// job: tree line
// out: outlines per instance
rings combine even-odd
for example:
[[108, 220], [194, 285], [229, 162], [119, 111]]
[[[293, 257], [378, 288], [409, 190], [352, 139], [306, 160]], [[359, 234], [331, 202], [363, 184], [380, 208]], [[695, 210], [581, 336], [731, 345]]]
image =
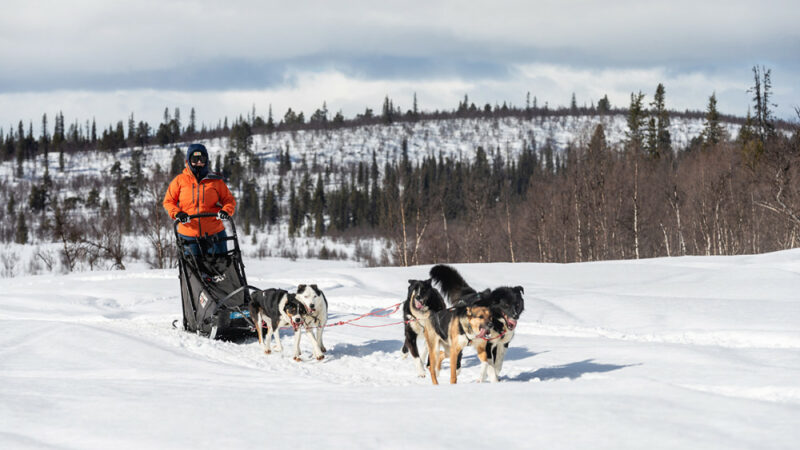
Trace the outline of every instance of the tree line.
[[[564, 152], [558, 152], [550, 141], [525, 141], [518, 156], [504, 155], [500, 148], [476, 148], [473, 155], [459, 157], [441, 154], [411, 162], [405, 140], [398, 158], [379, 165], [375, 151], [370, 160], [344, 165], [310, 155], [291, 155], [289, 148], [281, 149], [274, 173], [255, 156], [251, 142], [260, 124], [250, 116], [236, 119], [228, 128], [229, 149], [213, 163], [235, 190], [239, 202], [235, 219], [246, 235], [285, 223], [289, 236], [381, 237], [393, 242], [393, 263], [405, 265], [441, 262], [470, 262], [521, 261], [566, 262], [685, 255], [726, 255], [763, 252], [796, 247], [800, 225], [800, 132], [781, 131], [772, 113], [770, 71], [754, 67], [753, 113], [744, 118], [737, 136], [727, 136], [713, 93], [703, 114], [704, 130], [684, 148], [675, 149], [670, 138], [665, 87], [659, 83], [650, 103], [642, 92], [632, 93], [626, 112], [628, 129], [624, 143], [609, 145], [603, 125], [598, 123], [589, 140], [572, 142]], [[71, 188], [55, 186], [45, 165], [43, 177], [27, 184], [3, 180], [0, 189], [8, 200], [2, 227], [3, 241], [27, 242], [30, 235], [61, 243], [60, 258], [69, 269], [79, 260], [92, 266], [104, 260], [121, 267], [127, 255], [123, 237], [132, 234], [145, 235], [153, 248], [147, 256], [155, 268], [172, 265], [170, 225], [160, 205], [167, 182], [183, 168], [184, 152], [177, 148], [170, 166], [145, 173], [142, 168], [143, 150], [134, 150], [127, 168], [118, 163], [99, 179], [73, 179]], [[57, 194], [80, 185], [89, 193], [66, 198]], [[453, 115], [477, 112], [465, 97]], [[387, 96], [381, 118], [396, 109]], [[58, 148], [56, 134], [47, 137], [46, 149]], [[103, 186], [113, 186], [113, 195], [100, 200]], [[165, 119], [179, 123], [179, 113], [165, 112]], [[600, 109], [610, 108], [606, 98], [594, 110]], [[535, 98], [525, 109], [538, 111]], [[73, 214], [78, 206], [93, 214]]]

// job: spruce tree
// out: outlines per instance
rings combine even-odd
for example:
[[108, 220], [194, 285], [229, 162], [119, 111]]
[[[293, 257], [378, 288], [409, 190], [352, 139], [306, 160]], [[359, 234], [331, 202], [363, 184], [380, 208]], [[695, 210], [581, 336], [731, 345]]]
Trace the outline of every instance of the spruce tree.
[[192, 138], [197, 131], [196, 122], [196, 116], [195, 109], [193, 106], [190, 111], [190, 114], [189, 123], [185, 132], [188, 137]]
[[658, 159], [659, 155], [657, 145], [657, 133], [656, 118], [651, 115], [647, 120], [646, 146], [647, 152], [650, 157], [654, 159]]
[[24, 245], [28, 243], [28, 229], [24, 213], [20, 213], [18, 216], [15, 233], [15, 243]]
[[639, 151], [643, 148], [644, 140], [644, 127], [646, 116], [643, 106], [644, 95], [641, 91], [637, 94], [631, 93], [631, 100], [629, 108], [629, 112], [627, 121], [628, 129], [626, 133], [626, 141], [627, 145], [630, 150]]
[[272, 108], [271, 103], [269, 106], [267, 124], [266, 122], [267, 131], [270, 132], [274, 130], [275, 129], [275, 125], [273, 117]]
[[762, 143], [775, 134], [775, 130], [771, 107], [776, 105], [771, 103], [771, 70], [761, 67], [753, 66], [754, 80], [754, 85], [749, 91], [753, 93], [753, 100], [755, 108], [755, 115], [754, 119], [756, 132]]
[[264, 217], [264, 222], [273, 225], [277, 223], [280, 217], [280, 210], [274, 189], [268, 186], [265, 194], [263, 198], [262, 209], [262, 217]]
[[134, 118], [134, 114], [132, 111], [128, 119], [128, 124], [127, 145], [133, 147], [136, 143], [136, 123]]
[[289, 215], [288, 232], [289, 236], [294, 236], [301, 225], [301, 219], [299, 202], [296, 195], [293, 181], [290, 185], [289, 196]]
[[3, 147], [3, 155], [5, 160], [10, 160], [14, 158], [16, 151], [14, 137], [13, 132], [9, 132], [5, 139]]
[[670, 120], [668, 112], [665, 106], [665, 88], [660, 82], [657, 87], [651, 107], [651, 115], [655, 120], [655, 125], [653, 139], [653, 146], [649, 148], [653, 157], [657, 158], [671, 151], [671, 138], [669, 130], [670, 124]]
[[606, 93], [603, 98], [598, 101], [597, 107], [597, 111], [601, 114], [605, 114], [609, 112], [610, 112], [611, 106], [607, 95]]
[[709, 101], [706, 112], [704, 129], [702, 135], [704, 145], [711, 146], [718, 144], [723, 138], [723, 130], [719, 122], [719, 114], [716, 107], [717, 103], [715, 92], [709, 97]]
[[183, 171], [185, 164], [185, 156], [183, 152], [177, 147], [175, 147], [175, 151], [172, 158], [170, 168], [170, 173], [173, 177], [179, 174]]

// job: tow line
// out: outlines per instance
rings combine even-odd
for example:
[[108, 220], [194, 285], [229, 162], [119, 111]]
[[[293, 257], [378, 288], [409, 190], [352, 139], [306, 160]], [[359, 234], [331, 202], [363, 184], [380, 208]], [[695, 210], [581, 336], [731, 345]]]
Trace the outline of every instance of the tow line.
[[[398, 311], [400, 307], [404, 302], [400, 302], [384, 308], [377, 309], [348, 320], [340, 321], [330, 324], [326, 324], [324, 328], [327, 328], [336, 326], [349, 325], [364, 328], [378, 328], [410, 323], [418, 321], [418, 319], [413, 319], [377, 325], [364, 325], [353, 323], [367, 317], [386, 317]], [[488, 338], [484, 336], [480, 336], [480, 338], [488, 342], [489, 341], [502, 338], [508, 331], [505, 331], [497, 336]], [[308, 330], [316, 329], [321, 327], [311, 327], [303, 326]], [[286, 330], [290, 329], [293, 327], [282, 327], [279, 329]], [[382, 312], [392, 310], [389, 312], [381, 314]], [[453, 309], [453, 307], [447, 309]]]

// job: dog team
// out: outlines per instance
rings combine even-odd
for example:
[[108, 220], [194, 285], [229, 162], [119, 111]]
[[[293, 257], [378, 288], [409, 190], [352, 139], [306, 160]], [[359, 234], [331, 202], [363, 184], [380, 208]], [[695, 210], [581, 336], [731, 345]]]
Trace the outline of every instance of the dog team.
[[[454, 268], [446, 265], [436, 265], [430, 271], [430, 278], [426, 280], [409, 280], [408, 293], [402, 307], [405, 326], [405, 341], [401, 352], [412, 355], [419, 377], [426, 377], [425, 360], [433, 383], [437, 385], [443, 359], [450, 357], [450, 383], [456, 383], [461, 364], [462, 351], [469, 345], [476, 349], [480, 364], [479, 382], [497, 382], [507, 350], [519, 318], [524, 309], [523, 290], [522, 286], [490, 288], [479, 293], [469, 285]], [[283, 352], [278, 333], [278, 328], [291, 326], [294, 331], [294, 359], [300, 362], [300, 327], [304, 328], [312, 343], [314, 358], [322, 360], [326, 351], [322, 338], [327, 319], [327, 298], [317, 286], [300, 284], [295, 294], [281, 289], [269, 289], [257, 292], [251, 297], [250, 316], [259, 324], [266, 323], [266, 338], [260, 325], [256, 327], [259, 342], [267, 354], [272, 353], [271, 341], [274, 333], [278, 351]], [[425, 341], [424, 353], [420, 353], [417, 342], [421, 336]]]

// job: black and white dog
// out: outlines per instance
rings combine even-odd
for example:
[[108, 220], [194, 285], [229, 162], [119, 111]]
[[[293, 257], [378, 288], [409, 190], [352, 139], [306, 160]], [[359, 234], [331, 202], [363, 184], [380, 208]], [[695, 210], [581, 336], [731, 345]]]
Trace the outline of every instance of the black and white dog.
[[[308, 311], [304, 324], [307, 332], [311, 337], [314, 348], [314, 356], [319, 360], [323, 359], [323, 354], [327, 351], [323, 342], [323, 332], [327, 322], [327, 317], [328, 303], [324, 293], [320, 290], [316, 284], [300, 284], [295, 295], [297, 300], [304, 304]], [[295, 333], [295, 351], [299, 353], [299, 344], [300, 340], [299, 333]], [[314, 329], [316, 329], [316, 338], [313, 333]]]
[[432, 285], [430, 279], [426, 280], [408, 280], [409, 284], [407, 297], [403, 304], [403, 317], [405, 324], [405, 341], [402, 351], [405, 357], [410, 352], [417, 368], [419, 377], [425, 377], [425, 368], [422, 363], [417, 343], [418, 338], [423, 335], [425, 327], [430, 325], [431, 313], [445, 309], [445, 303], [441, 295]]
[[[485, 339], [474, 340], [470, 344], [480, 352], [485, 351], [491, 364], [482, 361], [479, 382], [485, 381], [488, 372], [490, 381], [497, 382], [509, 343], [513, 337], [517, 322], [524, 309], [524, 300], [522, 296], [524, 290], [521, 286], [511, 287], [500, 287], [493, 290], [488, 289], [479, 293], [469, 286], [455, 269], [446, 265], [436, 265], [430, 271], [431, 278], [443, 292], [451, 305], [480, 305], [489, 307], [492, 315], [493, 326]], [[459, 360], [456, 364], [460, 366], [460, 354]]]
[[[263, 347], [265, 353], [270, 355], [272, 337], [274, 332], [278, 351], [282, 353], [283, 349], [280, 339], [279, 328], [283, 326], [292, 326], [297, 341], [299, 335], [298, 328], [304, 324], [308, 316], [308, 312], [304, 304], [296, 299], [295, 295], [281, 289], [265, 289], [254, 293], [251, 297], [251, 302], [249, 306], [250, 315], [255, 321], [259, 342]], [[262, 320], [267, 326], [266, 340], [262, 335]], [[299, 361], [299, 349], [295, 348], [294, 359]]]

